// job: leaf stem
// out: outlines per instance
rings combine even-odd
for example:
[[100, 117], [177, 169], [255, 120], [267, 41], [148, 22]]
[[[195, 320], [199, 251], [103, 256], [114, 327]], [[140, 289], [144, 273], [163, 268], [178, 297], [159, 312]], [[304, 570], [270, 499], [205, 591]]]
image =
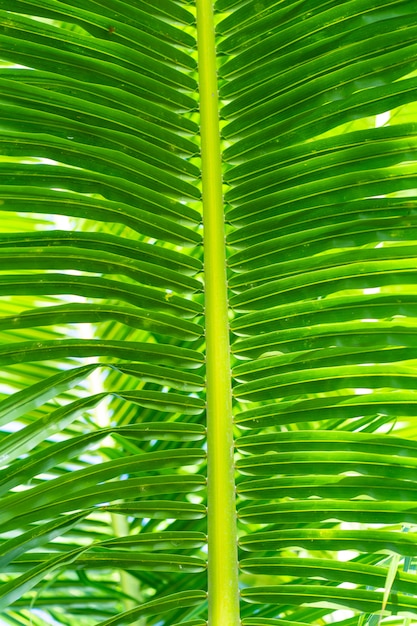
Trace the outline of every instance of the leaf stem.
[[208, 547], [209, 569], [208, 580], [209, 626], [236, 626], [240, 624], [239, 611], [238, 575], [233, 443], [232, 404], [225, 239], [218, 96], [217, 91], [216, 57], [212, 0], [197, 0], [197, 25], [200, 92], [200, 113], [202, 164], [203, 211], [205, 256], [205, 294], [207, 373], [207, 411], [208, 497]]

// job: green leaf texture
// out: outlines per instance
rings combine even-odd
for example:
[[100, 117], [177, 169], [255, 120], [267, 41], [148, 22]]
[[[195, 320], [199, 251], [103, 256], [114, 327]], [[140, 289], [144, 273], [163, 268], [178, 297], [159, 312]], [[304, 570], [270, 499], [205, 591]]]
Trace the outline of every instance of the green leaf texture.
[[210, 624], [211, 589], [207, 587], [207, 570], [214, 566], [208, 545], [207, 459], [205, 307], [204, 289], [208, 278], [204, 263], [205, 199], [201, 185], [200, 93], [203, 89], [197, 49], [197, 22], [209, 0], [0, 0], [0, 565], [0, 623], [21, 626], [235, 626], [320, 626], [337, 621], [345, 626], [411, 623], [417, 612], [416, 374], [417, 319], [417, 20], [415, 0], [268, 0], [218, 0], [214, 4], [223, 180], [225, 224], [218, 245], [226, 243], [232, 370], [241, 613], [230, 623]]

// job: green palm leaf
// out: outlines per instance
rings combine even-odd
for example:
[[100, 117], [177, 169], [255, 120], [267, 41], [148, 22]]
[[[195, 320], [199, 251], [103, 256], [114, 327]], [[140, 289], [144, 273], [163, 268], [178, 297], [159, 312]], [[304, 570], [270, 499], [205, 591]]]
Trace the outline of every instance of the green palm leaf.
[[155, 626], [294, 626], [369, 623], [398, 614], [406, 618], [417, 613], [415, 586], [417, 499], [415, 480], [416, 358], [416, 14], [413, 0], [274, 1], [204, 0], [0, 0], [0, 58], [1, 117], [0, 190], [0, 563], [1, 624], [81, 626], [128, 624]]

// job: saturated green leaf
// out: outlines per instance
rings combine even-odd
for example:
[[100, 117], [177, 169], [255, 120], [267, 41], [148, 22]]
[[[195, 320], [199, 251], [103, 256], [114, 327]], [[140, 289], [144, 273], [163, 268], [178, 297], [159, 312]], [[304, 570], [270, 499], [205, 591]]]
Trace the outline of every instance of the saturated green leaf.
[[[35, 213], [50, 212], [50, 202], [56, 214], [118, 223], [122, 224], [150, 237], [156, 237], [181, 245], [189, 245], [198, 243], [201, 239], [199, 235], [192, 230], [166, 217], [183, 218], [183, 212], [182, 205], [173, 202], [164, 202], [163, 197], [154, 192], [143, 192], [140, 186], [132, 182], [127, 188], [128, 193], [144, 196], [140, 206], [145, 206], [148, 210], [120, 205], [121, 202], [95, 199], [87, 196], [66, 191], [45, 190], [37, 187], [27, 187], [23, 190], [15, 186], [2, 185], [0, 191], [0, 200], [1, 210], [10, 212], [23, 211], [30, 211]], [[11, 136], [10, 143], [17, 146], [13, 156], [21, 157], [31, 151], [35, 157], [43, 156], [39, 153], [50, 154], [48, 149], [41, 150], [35, 140], [18, 143]], [[110, 172], [100, 172], [107, 180], [107, 184], [111, 184], [111, 179], [115, 178], [113, 185], [117, 188], [119, 179], [116, 171], [109, 176]], [[57, 145], [54, 155], [57, 159], [61, 158], [63, 146]], [[161, 203], [164, 209], [160, 215], [155, 216], [155, 211]], [[118, 153], [107, 155], [107, 162], [111, 163]], [[76, 151], [73, 159], [67, 158], [75, 163], [79, 162]], [[91, 155], [85, 155], [85, 164], [90, 163]], [[45, 136], [44, 143], [48, 143], [49, 136]], [[72, 153], [68, 147], [68, 155]]]
[[155, 408], [161, 411], [174, 412], [179, 412], [186, 415], [199, 415], [205, 410], [205, 404], [203, 400], [199, 398], [172, 393], [145, 391], [131, 391], [133, 392], [118, 394], [124, 399], [149, 408]]
[[[28, 482], [35, 476], [53, 467], [58, 463], [67, 462], [90, 447], [98, 441], [113, 433], [118, 433], [128, 438], [140, 440], [196, 441], [203, 438], [205, 430], [202, 426], [190, 424], [172, 423], [148, 423], [140, 425], [103, 429], [50, 445], [47, 449], [42, 449], [25, 458], [16, 461], [6, 468], [0, 471], [0, 492], [4, 493], [18, 484]], [[29, 442], [34, 430], [29, 426], [23, 431], [22, 436], [26, 439], [24, 434], [27, 430]], [[43, 422], [34, 424], [36, 429], [43, 430]], [[189, 480], [197, 480], [192, 476]]]
[[165, 311], [171, 311], [176, 315], [180, 314], [186, 317], [192, 317], [202, 312], [202, 307], [197, 303], [170, 292], [156, 289], [152, 287], [121, 282], [93, 276], [89, 277], [85, 276], [68, 275], [57, 273], [37, 276], [33, 274], [25, 275], [10, 275], [0, 276], [0, 295], [31, 295], [70, 294], [83, 297], [118, 300], [143, 308], [144, 306], [152, 310]]
[[321, 391], [329, 391], [337, 389], [385, 387], [389, 387], [402, 389], [413, 388], [411, 381], [414, 375], [415, 369], [413, 360], [393, 364], [389, 363], [361, 363], [357, 365], [338, 367], [336, 377], [334, 368], [317, 368], [312, 371], [297, 371], [270, 377], [236, 387], [235, 392], [236, 397], [240, 399], [261, 400], [269, 400], [280, 395], [291, 395], [307, 393], [312, 390], [314, 385]]
[[148, 344], [137, 342], [131, 342], [96, 340], [87, 340], [69, 339], [67, 340], [54, 340], [42, 342], [26, 342], [12, 345], [0, 346], [0, 363], [4, 365], [17, 362], [59, 359], [65, 357], [99, 356], [103, 355], [135, 360], [139, 361], [148, 359], [155, 360], [161, 364], [193, 368], [200, 367], [203, 361], [202, 355], [196, 351], [174, 346], [166, 346], [155, 344]]
[[285, 547], [298, 546], [314, 550], [356, 550], [364, 552], [390, 551], [401, 554], [413, 556], [417, 554], [416, 533], [406, 533], [383, 530], [379, 529], [377, 534], [374, 530], [359, 530], [355, 529], [344, 530], [312, 527], [314, 528], [284, 529], [276, 531], [260, 532], [240, 538], [240, 545], [244, 550], [255, 551], [261, 550], [263, 551], [278, 550]]
[[66, 565], [71, 563], [81, 554], [87, 549], [85, 548], [78, 548], [68, 553], [62, 554], [51, 558], [30, 570], [26, 573], [15, 579], [3, 584], [0, 591], [0, 606], [2, 610], [15, 601], [20, 598], [22, 594], [33, 588], [37, 583], [44, 579], [45, 575]]
[[[299, 626], [334, 623], [376, 626], [382, 616], [415, 615], [416, 497], [415, 483], [417, 162], [416, 87], [417, 20], [414, 0], [271, 1], [91, 0], [0, 0], [0, 82], [3, 132], [0, 148], [0, 435], [1, 549], [5, 551], [2, 621], [19, 626], [175, 625], [203, 626], [207, 619], [232, 626]], [[204, 321], [216, 315], [227, 275], [229, 311], [219, 327], [209, 324], [207, 335], [230, 336], [236, 447], [225, 450], [230, 468], [214, 484], [213, 475], [227, 470], [215, 449], [225, 441], [216, 429], [229, 419], [208, 391], [208, 429], [205, 424], [205, 365], [220, 386], [210, 349], [206, 357]], [[228, 528], [222, 488], [232, 488], [236, 482], [237, 537], [250, 558], [241, 558], [241, 611], [224, 609], [229, 580], [224, 580], [226, 541], [213, 550], [213, 538]], [[219, 128], [205, 117], [204, 95], [219, 92], [220, 100], [211, 120], [220, 119], [222, 177], [216, 181], [207, 148], [219, 138]], [[204, 37], [213, 31], [201, 10], [215, 4], [215, 48], [205, 49]], [[226, 201], [218, 219], [211, 214], [210, 195]], [[218, 86], [205, 84], [205, 66], [217, 71]], [[216, 267], [214, 300], [203, 293]], [[215, 259], [226, 241], [227, 268]], [[205, 568], [209, 543], [209, 597]]]
[[[325, 606], [329, 603], [333, 606], [345, 606], [367, 612], [377, 611], [381, 608], [383, 595], [381, 592], [333, 587], [327, 587], [316, 585], [283, 585], [279, 587], [270, 586], [270, 587], [249, 588], [242, 591], [242, 598], [250, 602], [263, 603], [286, 603], [298, 605], [302, 603]], [[417, 602], [415, 598], [404, 594], [394, 594], [387, 605], [390, 610], [404, 614], [415, 614], [417, 610]]]
[[363, 415], [372, 416], [380, 414], [394, 417], [405, 416], [415, 416], [417, 397], [413, 390], [390, 389], [389, 400], [386, 391], [372, 390], [368, 393], [355, 395], [351, 393], [341, 392], [337, 395], [330, 395], [324, 398], [320, 397], [306, 400], [297, 398], [244, 411], [237, 416], [236, 421], [243, 426], [249, 428], [256, 428], [278, 424], [284, 424], [302, 421], [325, 419], [330, 416], [343, 419]]
[[4, 530], [14, 527], [19, 527], [33, 521], [48, 518], [51, 505], [58, 501], [60, 510], [65, 510], [65, 505], [61, 503], [62, 493], [65, 492], [66, 497], [79, 493], [81, 487], [85, 489], [104, 481], [126, 474], [152, 471], [157, 469], [188, 466], [201, 462], [205, 457], [205, 453], [198, 449], [174, 449], [168, 452], [152, 452], [106, 462], [69, 473], [23, 492], [12, 494], [4, 499], [0, 519]]
[[321, 475], [313, 474], [309, 476], [289, 476], [274, 478], [242, 480], [237, 486], [237, 491], [242, 497], [259, 500], [269, 500], [287, 497], [291, 497], [296, 499], [309, 498], [310, 496], [329, 497], [333, 499], [351, 499], [362, 495], [366, 495], [376, 500], [399, 500], [408, 501], [417, 498], [417, 488], [412, 481], [392, 478], [363, 475], [348, 476], [344, 475]]
[[[205, 620], [201, 620], [197, 619], [199, 620], [189, 620], [181, 622], [181, 626], [206, 626], [207, 622]], [[179, 622], [178, 624], [172, 625], [175, 626], [180, 626]]]
[[[361, 584], [376, 588], [383, 587], [387, 577], [388, 570], [385, 568], [367, 565], [362, 563], [336, 563], [332, 560], [318, 559], [267, 557], [258, 557], [243, 560], [240, 565], [243, 571], [251, 573], [278, 576], [289, 576], [303, 578], [310, 576], [323, 578], [328, 581], [341, 582], [350, 582], [356, 584]], [[393, 582], [392, 590], [412, 594], [415, 588], [416, 577], [406, 573], [398, 573]]]
[[122, 504], [118, 504], [106, 506], [105, 509], [110, 511], [133, 516], [136, 518], [143, 518], [164, 519], [168, 518], [177, 519], [201, 519], [205, 517], [206, 513], [206, 508], [204, 505], [165, 500], [158, 501], [154, 500], [153, 501], [133, 502], [126, 501]]
[[46, 438], [55, 433], [62, 431], [86, 410], [95, 408], [107, 394], [98, 394], [91, 397], [83, 398], [63, 407], [40, 419], [30, 424], [16, 433], [12, 433], [4, 438], [0, 441], [0, 462], [3, 464], [9, 463], [19, 456], [26, 454]]
[[[77, 569], [102, 569], [113, 568], [131, 570], [136, 570], [174, 572], [193, 573], [206, 570], [204, 561], [195, 557], [188, 557], [183, 555], [167, 554], [159, 554], [155, 555], [142, 552], [138, 554], [132, 551], [128, 552], [119, 552], [115, 550], [110, 551], [96, 552], [90, 552], [77, 558], [73, 563], [73, 567]], [[33, 552], [12, 562], [7, 569], [9, 571], [26, 571], [28, 567], [35, 566], [37, 567], [48, 560], [48, 555], [41, 553]]]
[[242, 626], [306, 626], [306, 623], [296, 622], [288, 620], [274, 619], [264, 618], [260, 617], [258, 618], [247, 618], [242, 621]]
[[150, 549], [154, 550], [177, 549], [185, 549], [197, 547], [202, 547], [206, 542], [206, 537], [203, 533], [199, 533], [184, 531], [166, 531], [162, 532], [153, 532], [151, 533], [141, 532], [137, 534], [108, 540], [101, 544], [105, 546], [120, 548], [127, 548], [131, 547], [136, 551], [145, 552]]
[[20, 536], [8, 540], [1, 544], [0, 549], [0, 567], [5, 568], [13, 560], [23, 554], [28, 550], [38, 547], [71, 529], [79, 521], [84, 518], [85, 512], [55, 519], [51, 522], [34, 527]]
[[[38, 246], [19, 250], [19, 248], [0, 247], [0, 259], [3, 269], [8, 270], [13, 269], [58, 269], [62, 270], [73, 269], [98, 273], [123, 275], [145, 284], [154, 285], [158, 287], [174, 288], [181, 293], [187, 293], [201, 289], [201, 284], [197, 280], [177, 274], [168, 269], [158, 269], [151, 264], [133, 259], [121, 258], [110, 252], [101, 250], [99, 254], [89, 250], [80, 250], [71, 246]], [[57, 319], [57, 324], [61, 320]]]
[[125, 624], [131, 624], [134, 620], [143, 615], [159, 615], [170, 610], [194, 606], [203, 602], [207, 594], [203, 591], [187, 591], [165, 596], [157, 600], [152, 600], [137, 608], [103, 622], [100, 622], [99, 626], [113, 626]]
[[293, 524], [301, 522], [313, 522], [336, 519], [350, 522], [355, 521], [367, 523], [386, 523], [391, 524], [405, 522], [415, 523], [417, 516], [417, 504], [413, 502], [394, 502], [388, 501], [378, 502], [362, 500], [342, 501], [335, 501], [327, 499], [321, 499], [312, 501], [295, 501], [263, 505], [259, 503], [255, 506], [245, 506], [239, 510], [239, 517], [247, 523], [284, 523]]
[[0, 423], [3, 424], [19, 417], [28, 411], [39, 406], [75, 385], [83, 380], [98, 367], [98, 364], [85, 365], [85, 366], [56, 374], [48, 379], [44, 380], [3, 399], [0, 403]]
[[316, 473], [323, 474], [327, 473], [331, 474], [343, 472], [350, 470], [365, 474], [395, 478], [411, 479], [417, 462], [417, 458], [404, 458], [395, 456], [345, 451], [326, 452], [306, 450], [301, 452], [282, 452], [259, 456], [253, 455], [237, 461], [237, 468], [244, 473], [263, 476], [287, 473], [291, 475], [303, 475]]
[[382, 454], [387, 453], [403, 457], [415, 457], [417, 449], [417, 442], [407, 440], [380, 434], [356, 432], [352, 433], [348, 432], [310, 431], [299, 431], [294, 432], [274, 433], [241, 437], [236, 440], [236, 447], [240, 450], [251, 453], [260, 453], [272, 451], [299, 450], [320, 450], [327, 451], [339, 449], [344, 451], [348, 450]]
[[194, 274], [202, 269], [202, 265], [199, 260], [182, 253], [159, 246], [154, 246], [131, 240], [127, 242], [124, 238], [101, 232], [95, 233], [54, 230], [52, 232], [14, 233], [0, 233], [0, 244], [2, 248], [10, 246], [24, 249], [39, 246], [68, 246], [85, 249], [106, 251], [136, 260], [152, 263], [153, 271], [157, 271], [156, 265], [179, 271], [187, 275]]

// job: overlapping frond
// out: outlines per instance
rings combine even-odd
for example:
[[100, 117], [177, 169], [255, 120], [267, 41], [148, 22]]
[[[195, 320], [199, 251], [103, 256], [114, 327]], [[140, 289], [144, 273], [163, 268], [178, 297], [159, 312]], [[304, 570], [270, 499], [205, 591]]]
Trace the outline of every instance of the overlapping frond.
[[[221, 66], [226, 172], [229, 233], [233, 350], [238, 360], [234, 369], [237, 425], [242, 435], [236, 440], [243, 581], [242, 599], [256, 604], [256, 618], [244, 619], [245, 624], [282, 624], [303, 621], [303, 606], [353, 609], [367, 614], [382, 611], [417, 613], [415, 598], [409, 595], [417, 581], [414, 574], [406, 573], [415, 554], [412, 529], [416, 521], [417, 501], [414, 489], [415, 444], [402, 436], [402, 431], [416, 415], [415, 377], [416, 289], [416, 126], [409, 120], [416, 111], [415, 40], [417, 25], [413, 2], [318, 2], [236, 3], [218, 0], [219, 10], [232, 10], [218, 26], [220, 52], [227, 56]], [[402, 555], [387, 601], [385, 595], [391, 560], [385, 553]], [[324, 616], [319, 608], [310, 608], [309, 623]], [[254, 614], [247, 606], [242, 615]]]
[[[186, 618], [195, 604], [204, 609], [205, 479], [198, 469], [204, 462], [203, 396], [196, 395], [204, 389], [201, 312], [200, 207], [196, 64], [193, 11], [168, 0], [162, 5], [145, 1], [7, 0], [1, 3], [0, 74], [2, 97], [2, 149], [0, 163], [0, 293], [3, 305], [0, 319], [3, 396], [0, 405], [2, 432], [0, 443], [3, 541], [0, 545], [3, 584], [0, 590], [0, 607], [9, 623], [25, 623], [25, 615], [51, 616], [61, 624], [144, 624], [166, 615], [167, 624]], [[191, 529], [190, 520], [201, 520]]]

